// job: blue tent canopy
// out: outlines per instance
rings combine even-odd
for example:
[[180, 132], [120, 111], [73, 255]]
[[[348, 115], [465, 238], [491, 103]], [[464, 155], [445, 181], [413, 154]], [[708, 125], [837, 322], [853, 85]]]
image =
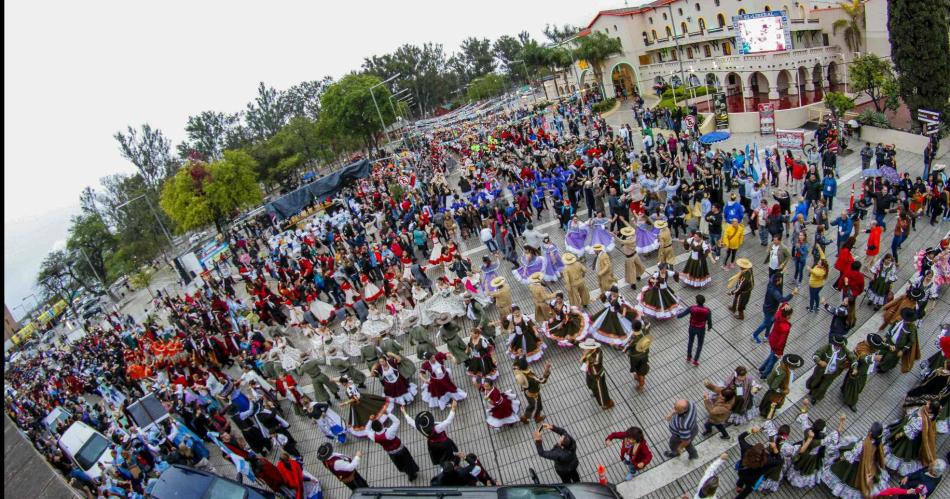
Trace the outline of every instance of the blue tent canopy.
[[722, 131], [716, 131], [704, 135], [699, 138], [700, 143], [707, 145], [718, 142], [724, 141], [730, 137], [730, 133]]
[[307, 172], [303, 175], [302, 180], [307, 181], [312, 179], [315, 177], [315, 173], [311, 171], [309, 172]]

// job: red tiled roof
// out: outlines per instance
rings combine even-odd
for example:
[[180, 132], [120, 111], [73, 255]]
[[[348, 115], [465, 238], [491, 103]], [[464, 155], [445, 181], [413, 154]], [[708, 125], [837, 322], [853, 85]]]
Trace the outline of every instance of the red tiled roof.
[[639, 14], [674, 2], [678, 0], [654, 0], [654, 1], [635, 7], [622, 8], [599, 11], [598, 13], [585, 29], [578, 33], [578, 36], [585, 36], [590, 34], [590, 30], [594, 23], [602, 16], [625, 16]]

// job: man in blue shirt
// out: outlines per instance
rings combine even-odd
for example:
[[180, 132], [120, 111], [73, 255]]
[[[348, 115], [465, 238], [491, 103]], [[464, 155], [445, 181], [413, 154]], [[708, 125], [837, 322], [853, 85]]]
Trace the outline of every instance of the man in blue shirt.
[[829, 210], [833, 209], [833, 201], [837, 194], [837, 181], [833, 175], [826, 175], [822, 181], [822, 195]]
[[846, 211], [842, 211], [839, 217], [829, 224], [837, 227], [837, 249], [840, 249], [844, 242], [851, 236], [853, 229], [853, 222]]

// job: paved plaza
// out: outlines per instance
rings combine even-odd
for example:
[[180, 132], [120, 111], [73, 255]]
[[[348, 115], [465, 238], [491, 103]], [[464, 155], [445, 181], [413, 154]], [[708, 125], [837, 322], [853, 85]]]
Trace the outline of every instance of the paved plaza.
[[[716, 436], [696, 439], [701, 458], [690, 462], [684, 457], [671, 460], [663, 456], [669, 434], [664, 417], [677, 399], [686, 398], [698, 404], [700, 421], [706, 416], [701, 404], [704, 379], [720, 383], [738, 364], [755, 369], [768, 354], [768, 343], [758, 345], [751, 340], [751, 333], [761, 320], [761, 301], [767, 282], [767, 271], [762, 264], [765, 253], [757, 238], [748, 233], [738, 256], [754, 261], [756, 286], [744, 321], [735, 320], [725, 308], [732, 302], [726, 294], [726, 282], [733, 273], [710, 261], [714, 282], [701, 291], [713, 313], [714, 331], [708, 332], [699, 368], [685, 363], [686, 320], [652, 321], [654, 338], [650, 358], [651, 368], [645, 394], [636, 394], [624, 353], [604, 347], [609, 392], [618, 405], [610, 411], [602, 411], [587, 390], [579, 362], [581, 351], [549, 345], [542, 361], [554, 364], [553, 375], [542, 391], [547, 422], [565, 428], [577, 440], [581, 480], [597, 481], [596, 466], [605, 464], [608, 478], [627, 497], [678, 497], [694, 490], [707, 465], [722, 452], [729, 452], [730, 462], [720, 473], [720, 497], [732, 497], [738, 447], [735, 440], [723, 441]], [[536, 470], [543, 484], [559, 481], [551, 463], [537, 456], [532, 437], [535, 424], [493, 430], [485, 424], [485, 403], [468, 380], [461, 366], [455, 366], [452, 377], [470, 396], [459, 405], [459, 412], [448, 432], [463, 451], [477, 454], [492, 475], [502, 484], [530, 483], [530, 469]], [[898, 418], [898, 406], [906, 390], [917, 381], [915, 373], [901, 375], [896, 371], [871, 377], [858, 405], [859, 414], [852, 413], [838, 400], [838, 382], [812, 411], [812, 416], [834, 419], [843, 411], [848, 414], [847, 434], [863, 434], [873, 420], [889, 422]], [[792, 394], [776, 421], [792, 423], [797, 414], [805, 380], [813, 367], [812, 353], [826, 343], [830, 315], [807, 313], [807, 282], [792, 302], [795, 309], [787, 352], [802, 354], [807, 364], [797, 372]], [[618, 460], [618, 446], [604, 447], [605, 435], [632, 426], [643, 427], [655, 458], [644, 473], [625, 484], [626, 468]], [[316, 458], [316, 448], [326, 440], [313, 423], [286, 410], [307, 469], [320, 478], [329, 498], [342, 499], [350, 492], [328, 474]], [[377, 444], [354, 438], [336, 450], [351, 455], [362, 450], [361, 472], [372, 486], [409, 485]], [[947, 229], [920, 222], [903, 247], [898, 289], [913, 275], [912, 255], [918, 249], [935, 244]], [[429, 461], [424, 438], [406, 424], [399, 434], [423, 470], [414, 485], [426, 486], [437, 470]], [[946, 321], [950, 310], [942, 301], [934, 302], [919, 332], [923, 357], [931, 355], [938, 324]], [[839, 157], [840, 178], [836, 209], [847, 205], [851, 183], [860, 181], [859, 154]], [[858, 324], [848, 340], [852, 345], [877, 328], [881, 319], [868, 305], [858, 307]], [[501, 273], [511, 284], [515, 302], [530, 311], [531, 299], [527, 289], [512, 277], [513, 266], [503, 261]], [[518, 392], [507, 357], [501, 348], [495, 353], [501, 367], [498, 387]], [[897, 158], [900, 169], [915, 175], [922, 171], [922, 157], [899, 151]], [[564, 234], [548, 213], [537, 228], [549, 234], [562, 251]], [[786, 484], [777, 492], [778, 497], [831, 496], [824, 487], [804, 492]], [[477, 264], [487, 251], [474, 237], [464, 242], [464, 254]], [[220, 471], [233, 477], [233, 467], [215, 449], [212, 460]], [[674, 290], [687, 303], [692, 303], [697, 291], [674, 283]], [[611, 254], [615, 277], [623, 275], [623, 258], [617, 249]], [[751, 138], [768, 145], [770, 138], [735, 137], [723, 147], [743, 146]], [[593, 298], [600, 295], [593, 270], [586, 277]], [[821, 296], [837, 304], [837, 294], [828, 283]], [[428, 407], [419, 398], [407, 410], [412, 415]], [[615, 127], [626, 114], [622, 107], [608, 119]], [[950, 447], [946, 438], [939, 438], [937, 454], [944, 455]], [[637, 294], [621, 282], [622, 294], [633, 302]], [[678, 244], [676, 270], [680, 270], [686, 255]], [[367, 382], [369, 392], [382, 393], [380, 384], [372, 379]], [[651, 271], [655, 270], [655, 252], [644, 259]], [[855, 249], [863, 256], [865, 236], [861, 235]], [[603, 306], [596, 298], [588, 311], [595, 314]], [[467, 319], [461, 323], [465, 338], [473, 325]], [[790, 268], [786, 274], [786, 293], [793, 288]], [[801, 439], [801, 429], [793, 426], [792, 441]], [[729, 427], [730, 435], [737, 436], [742, 428]], [[554, 444], [553, 437], [545, 436], [545, 448]], [[887, 231], [882, 244], [889, 249], [890, 235]], [[496, 319], [497, 311], [490, 306], [489, 313]], [[564, 289], [556, 282], [551, 290]], [[833, 245], [828, 258], [834, 262]], [[435, 410], [437, 419], [447, 415]], [[290, 337], [300, 337], [291, 329]]]

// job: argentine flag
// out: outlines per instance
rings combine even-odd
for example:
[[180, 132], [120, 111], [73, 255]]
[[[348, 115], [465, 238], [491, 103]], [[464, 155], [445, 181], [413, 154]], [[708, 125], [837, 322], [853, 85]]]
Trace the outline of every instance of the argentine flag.
[[252, 482], [256, 482], [256, 478], [248, 461], [235, 453], [222, 442], [218, 439], [219, 435], [217, 432], [208, 432], [207, 435], [221, 450], [224, 454], [228, 456], [234, 465], [238, 472], [248, 478]]

